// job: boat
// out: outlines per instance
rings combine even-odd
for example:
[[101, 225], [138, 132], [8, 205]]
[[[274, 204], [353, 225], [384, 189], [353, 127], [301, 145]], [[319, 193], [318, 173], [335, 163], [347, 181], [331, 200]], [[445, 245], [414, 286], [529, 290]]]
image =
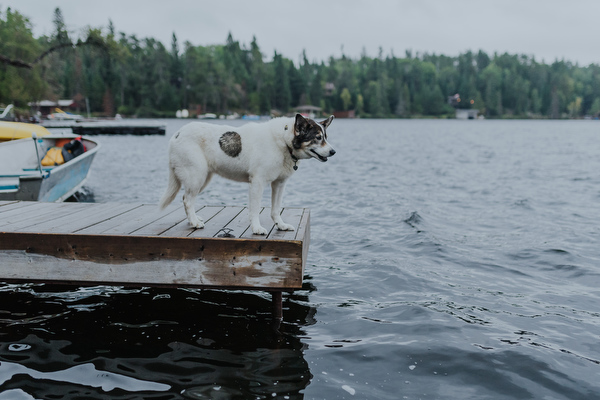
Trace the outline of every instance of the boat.
[[[14, 137], [14, 139], [6, 139], [0, 143], [0, 200], [20, 200], [31, 201], [60, 202], [65, 200], [77, 192], [86, 181], [92, 161], [100, 147], [98, 143], [87, 138], [71, 134], [52, 134], [44, 128], [36, 125], [20, 123], [0, 122], [0, 137]], [[42, 160], [48, 151], [54, 148], [61, 148], [66, 143], [72, 144], [79, 140], [85, 149], [83, 153], [59, 165], [49, 166], [42, 166]], [[17, 138], [25, 135], [22, 129], [29, 130], [29, 137]]]
[[0, 143], [6, 141], [17, 140], [15, 139], [32, 138], [32, 133], [36, 134], [38, 138], [45, 136], [50, 135], [50, 132], [45, 128], [41, 126], [33, 124], [17, 122], [0, 121]]
[[213, 113], [206, 113], [197, 116], [198, 119], [217, 119], [217, 115]]
[[55, 108], [55, 112], [48, 115], [47, 118], [51, 120], [65, 120], [76, 121], [81, 120], [84, 118], [80, 115], [71, 113], [68, 113], [64, 111], [59, 108]]

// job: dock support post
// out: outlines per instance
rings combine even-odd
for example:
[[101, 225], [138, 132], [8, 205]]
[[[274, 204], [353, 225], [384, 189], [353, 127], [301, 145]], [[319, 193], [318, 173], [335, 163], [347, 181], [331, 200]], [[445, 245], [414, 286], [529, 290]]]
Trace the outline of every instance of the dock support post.
[[273, 318], [277, 320], [282, 320], [283, 315], [282, 306], [282, 292], [280, 291], [274, 291], [270, 293], [272, 296]]

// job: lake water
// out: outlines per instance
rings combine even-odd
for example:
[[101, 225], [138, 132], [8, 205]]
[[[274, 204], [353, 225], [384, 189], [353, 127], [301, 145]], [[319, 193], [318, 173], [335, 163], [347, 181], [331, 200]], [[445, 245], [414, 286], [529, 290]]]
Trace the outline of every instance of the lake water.
[[[599, 121], [335, 120], [327, 133], [338, 153], [327, 162], [305, 161], [287, 185], [284, 205], [311, 208], [311, 242], [303, 290], [284, 296], [284, 320], [278, 328], [270, 316], [270, 296], [257, 292], [231, 292], [108, 287], [74, 288], [40, 285], [1, 285], [0, 293], [0, 399], [381, 399], [600, 399], [600, 137]], [[157, 202], [167, 182], [167, 141], [185, 121], [169, 120], [166, 137], [99, 136], [102, 145], [86, 188], [94, 202]], [[197, 203], [247, 205], [247, 189], [244, 185], [215, 178]], [[268, 206], [269, 192], [262, 202]]]

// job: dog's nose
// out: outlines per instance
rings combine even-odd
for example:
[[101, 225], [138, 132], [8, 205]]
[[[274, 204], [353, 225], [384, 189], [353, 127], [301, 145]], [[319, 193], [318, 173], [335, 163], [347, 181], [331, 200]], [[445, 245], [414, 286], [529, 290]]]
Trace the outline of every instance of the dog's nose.
[[333, 148], [332, 150], [331, 148], [329, 156], [332, 156], [336, 154], [336, 152]]

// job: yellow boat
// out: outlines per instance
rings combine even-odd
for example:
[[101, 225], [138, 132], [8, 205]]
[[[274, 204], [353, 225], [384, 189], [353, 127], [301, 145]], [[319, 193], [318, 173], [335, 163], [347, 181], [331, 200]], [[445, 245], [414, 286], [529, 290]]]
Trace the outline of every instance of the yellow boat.
[[50, 135], [50, 132], [45, 128], [39, 125], [25, 123], [2, 121], [0, 121], [0, 142], [32, 137], [32, 133], [34, 133], [39, 137]]

